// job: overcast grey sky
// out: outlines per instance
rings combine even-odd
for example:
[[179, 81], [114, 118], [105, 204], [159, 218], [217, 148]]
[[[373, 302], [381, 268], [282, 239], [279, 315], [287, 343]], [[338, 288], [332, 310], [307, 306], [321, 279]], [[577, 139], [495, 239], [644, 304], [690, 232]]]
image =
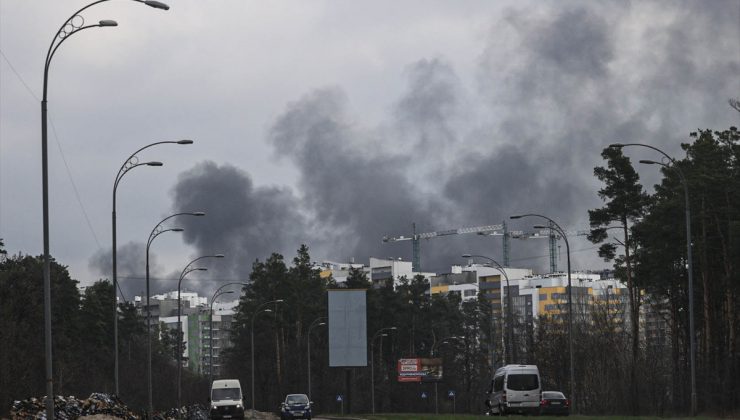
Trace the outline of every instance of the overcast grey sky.
[[[568, 230], [587, 228], [587, 209], [600, 206], [592, 167], [602, 164], [599, 151], [608, 144], [620, 140], [651, 143], [680, 158], [680, 146], [696, 128], [725, 129], [739, 122], [726, 100], [740, 95], [740, 1], [536, 2], [510, 1], [304, 1], [282, 2], [169, 0], [170, 11], [156, 10], [132, 1], [118, 0], [97, 5], [83, 13], [87, 23], [114, 18], [120, 26], [86, 31], [65, 42], [54, 58], [49, 79], [51, 252], [83, 285], [110, 275], [112, 185], [117, 170], [129, 154], [152, 141], [195, 139], [194, 146], [165, 145], [146, 150], [139, 158], [165, 162], [162, 168], [141, 167], [127, 173], [118, 190], [119, 275], [127, 297], [144, 289], [144, 245], [154, 224], [172, 212], [204, 210], [206, 218], [182, 218], [169, 225], [184, 227], [186, 232], [161, 235], [152, 246], [156, 290], [171, 289], [184, 264], [202, 254], [225, 253], [225, 261], [208, 261], [209, 272], [189, 277], [190, 287], [211, 292], [218, 281], [246, 279], [253, 261], [278, 250], [290, 261], [301, 243], [309, 245], [314, 260], [367, 262], [368, 256], [411, 258], [411, 243], [382, 244], [382, 236], [409, 235], [414, 221], [420, 232], [499, 223], [515, 212], [549, 214]], [[44, 55], [57, 28], [86, 1], [0, 0], [0, 235], [10, 253], [42, 254], [40, 139], [40, 104]], [[501, 239], [462, 235], [421, 242], [423, 269], [444, 271], [466, 251], [501, 258]], [[547, 270], [547, 241], [512, 242], [513, 265]], [[587, 240], [572, 238], [574, 269], [605, 268]], [[647, 187], [659, 179], [654, 167], [638, 168]], [[512, 228], [526, 230], [538, 220], [512, 222]], [[657, 156], [631, 149], [634, 160]]]

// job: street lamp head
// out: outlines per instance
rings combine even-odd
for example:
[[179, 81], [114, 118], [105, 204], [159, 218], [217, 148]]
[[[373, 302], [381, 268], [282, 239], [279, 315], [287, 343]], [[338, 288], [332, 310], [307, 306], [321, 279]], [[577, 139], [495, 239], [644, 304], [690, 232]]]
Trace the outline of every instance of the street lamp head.
[[625, 145], [626, 144], [618, 143], [613, 143], [608, 146], [610, 148], [620, 148], [620, 149], [624, 147]]
[[213, 256], [216, 258], [223, 258], [226, 256], [223, 254], [217, 254]]
[[146, 162], [146, 165], [149, 166], [163, 166], [163, 163], [158, 161], [152, 161], [150, 162]]
[[220, 294], [232, 294], [235, 292], [233, 291], [226, 291], [222, 293]]
[[266, 308], [265, 310], [264, 308], [262, 312], [273, 312], [272, 309]]
[[197, 271], [208, 271], [208, 269], [203, 267], [197, 267], [199, 268], [195, 268], [192, 270]]
[[190, 215], [197, 216], [205, 216], [205, 212], [199, 211], [197, 212], [191, 212]]
[[170, 231], [177, 232], [181, 232], [185, 230], [182, 228], [171, 228]]
[[646, 164], [659, 164], [661, 163], [651, 160], [639, 160], [639, 163]]
[[185, 139], [177, 141], [177, 144], [184, 145], [193, 144], [193, 140]]
[[114, 20], [103, 20], [99, 21], [99, 26], [102, 27], [113, 27], [118, 26], [117, 22]]
[[472, 256], [473, 255], [469, 254], [465, 253], [467, 254], [463, 254], [462, 253], [461, 258], [472, 258]]
[[551, 228], [549, 226], [541, 225], [534, 225], [533, 228], [536, 229], [547, 229]]
[[389, 328], [391, 330], [397, 330], [398, 328], [394, 326]]
[[509, 217], [511, 219], [519, 219], [523, 217], [523, 215], [514, 215]]
[[282, 299], [277, 299], [279, 300], [275, 300], [275, 303], [282, 303], [285, 301]]
[[145, 0], [144, 3], [145, 4], [151, 7], [163, 10], [169, 10], [169, 6], [166, 4], [158, 1], [152, 0]]
[[320, 322], [320, 323], [316, 325], [321, 326], [323, 326], [327, 324], [324, 322]]

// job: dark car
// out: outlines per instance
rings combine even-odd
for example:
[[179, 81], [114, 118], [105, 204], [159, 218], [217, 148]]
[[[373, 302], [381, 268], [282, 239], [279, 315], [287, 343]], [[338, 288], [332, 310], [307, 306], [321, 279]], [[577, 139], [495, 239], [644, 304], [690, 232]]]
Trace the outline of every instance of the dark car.
[[281, 420], [304, 419], [310, 420], [312, 417], [312, 411], [311, 409], [312, 403], [305, 394], [290, 394], [286, 396], [285, 400], [281, 405], [281, 412], [280, 414]]
[[548, 414], [555, 415], [562, 415], [566, 416], [569, 415], [570, 403], [569, 401], [562, 392], [554, 391], [543, 391], [541, 395], [540, 408], [540, 414], [544, 415]]

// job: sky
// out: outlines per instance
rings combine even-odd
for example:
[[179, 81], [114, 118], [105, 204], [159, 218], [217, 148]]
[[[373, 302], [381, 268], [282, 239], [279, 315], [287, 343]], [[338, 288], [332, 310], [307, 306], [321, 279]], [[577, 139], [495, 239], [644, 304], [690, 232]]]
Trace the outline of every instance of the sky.
[[[223, 253], [227, 258], [199, 260], [208, 271], [189, 274], [183, 286], [209, 296], [222, 282], [247, 280], [253, 263], [278, 251], [290, 263], [301, 244], [307, 244], [313, 261], [368, 262], [368, 257], [411, 259], [411, 242], [382, 243], [383, 236], [410, 236], [414, 222], [419, 233], [508, 222], [510, 229], [530, 231], [541, 219], [507, 220], [514, 213], [539, 213], [553, 218], [568, 232], [588, 229], [588, 210], [602, 206], [592, 168], [605, 164], [599, 153], [611, 142], [639, 142], [659, 147], [678, 159], [691, 131], [736, 127], [740, 115], [728, 105], [728, 99], [740, 97], [740, 1], [334, 1], [290, 2], [169, 0], [170, 10], [164, 12], [130, 0], [117, 0], [96, 5], [82, 13], [85, 25], [112, 18], [119, 26], [86, 30], [65, 41], [53, 57], [48, 77], [50, 216], [50, 252], [83, 286], [111, 276], [111, 216], [115, 175], [133, 151], [153, 142], [193, 139], [193, 145], [161, 144], [137, 154], [138, 162], [162, 161], [163, 167], [138, 166], [125, 174], [116, 191], [118, 276], [125, 299], [143, 292], [147, 239], [158, 222], [173, 213], [205, 211], [206, 217], [177, 216], [163, 226], [185, 230], [158, 235], [149, 248], [153, 291], [174, 290], [183, 267], [199, 256]], [[9, 254], [42, 255], [41, 151], [40, 100], [42, 96], [44, 57], [58, 27], [87, 1], [0, 0], [0, 235]], [[421, 241], [422, 271], [448, 272], [464, 252], [502, 259], [501, 236], [457, 235]], [[548, 272], [547, 240], [512, 240], [510, 265]], [[583, 236], [570, 237], [573, 270], [609, 268]], [[654, 167], [637, 165], [643, 183], [649, 192], [660, 177]], [[647, 149], [624, 149], [633, 160], [659, 158]], [[560, 244], [558, 268], [565, 270], [564, 247]], [[669, 222], [682, 229], [683, 219]]]

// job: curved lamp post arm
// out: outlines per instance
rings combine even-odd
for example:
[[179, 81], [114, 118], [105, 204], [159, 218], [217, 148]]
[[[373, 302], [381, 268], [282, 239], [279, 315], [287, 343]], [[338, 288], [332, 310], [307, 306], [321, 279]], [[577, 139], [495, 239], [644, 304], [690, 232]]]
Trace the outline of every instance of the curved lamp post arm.
[[[117, 22], [110, 20], [102, 20], [98, 24], [82, 26], [77, 27], [73, 25], [73, 30], [64, 36], [60, 36], [60, 32], [58, 32], [52, 43], [51, 49], [50, 49], [45, 66], [44, 74], [47, 78], [52, 59], [57, 50], [65, 40], [69, 38], [73, 35], [83, 30], [99, 27], [113, 27], [117, 26]], [[70, 21], [65, 22], [65, 26], [69, 23], [70, 25], [71, 18]], [[54, 42], [58, 40], [59, 41], [54, 46]], [[78, 16], [76, 14], [73, 18]]]
[[[60, 45], [68, 38], [72, 35], [84, 29], [95, 27], [102, 27], [117, 26], [116, 21], [104, 20], [95, 25], [90, 25], [84, 26], [84, 18], [79, 14], [87, 9], [98, 4], [110, 0], [97, 0], [81, 8], [72, 14], [59, 28], [55, 34], [49, 46], [45, 60], [44, 77], [44, 81], [47, 80], [49, 67], [54, 54]], [[164, 10], [168, 10], [169, 6], [162, 2], [151, 0], [133, 0], [152, 7]], [[47, 83], [45, 81], [43, 91], [43, 100], [46, 101], [47, 97]], [[77, 26], [73, 22], [76, 17], [80, 18], [82, 22]], [[69, 24], [70, 32], [66, 32], [65, 29]]]
[[147, 253], [149, 249], [151, 245], [151, 244], [155, 238], [164, 233], [170, 231], [177, 232], [181, 232], [185, 230], [181, 228], [170, 228], [168, 229], [161, 229], [156, 232], [152, 232], [149, 239], [147, 243]]
[[206, 214], [203, 212], [179, 212], [166, 217], [159, 222], [150, 233], [148, 242], [147, 243], [147, 249], [152, 241], [159, 235], [167, 231], [180, 231], [184, 230], [180, 228], [164, 229], [161, 226], [164, 222], [174, 217], [182, 215], [203, 216]]
[[140, 163], [131, 160], [127, 160], [123, 167], [119, 171], [114, 183], [113, 190], [113, 206], [114, 212], [116, 207], [116, 196], [117, 188], [123, 176], [131, 170], [137, 167], [142, 166], [163, 166], [163, 163], [158, 161], [151, 161]]
[[[185, 276], [189, 273], [193, 271], [206, 271], [206, 268], [190, 268], [192, 264], [202, 259], [209, 258], [224, 258], [224, 254], [217, 254], [213, 255], [207, 255], [196, 258], [189, 262], [184, 268], [181, 273], [180, 278], [178, 285], [178, 291], [180, 288], [180, 284]], [[179, 297], [179, 292], [178, 295]]]
[[[74, 33], [82, 29], [82, 26], [76, 26], [72, 25], [72, 21], [79, 16], [82, 20], [84, 25], [84, 19], [79, 14], [85, 10], [97, 4], [104, 2], [109, 0], [98, 0], [83, 7], [72, 14], [60, 27], [55, 34], [48, 49], [45, 64], [45, 75], [47, 71], [54, 53], [60, 44], [67, 38]], [[72, 30], [69, 34], [65, 32], [65, 36], [60, 36], [64, 31], [65, 28], [68, 24], [72, 26]], [[90, 25], [91, 28], [94, 25]]]
[[137, 155], [142, 151], [146, 149], [157, 145], [164, 144], [181, 144], [179, 145], [194, 144], [193, 140], [183, 139], [184, 140], [172, 141], [161, 141], [152, 143], [142, 147], [130, 155], [124, 162], [121, 166], [118, 172], [116, 179], [116, 185], [120, 179], [128, 170], [132, 169], [132, 165], [136, 165], [138, 162]]
[[262, 308], [270, 304], [284, 303], [284, 300], [282, 299], [277, 299], [271, 301], [265, 302], [259, 305], [254, 312], [255, 313], [256, 313], [262, 309], [260, 308]]
[[620, 149], [627, 146], [636, 146], [645, 147], [656, 151], [661, 154], [673, 164], [676, 163], [675, 159], [670, 156], [662, 150], [656, 147], [650, 145], [639, 143], [613, 143], [607, 147], [614, 148], [618, 148]]
[[463, 340], [466, 338], [462, 336], [449, 336], [440, 340], [432, 346], [431, 355], [434, 356], [437, 349], [443, 344], [448, 343], [452, 340]]
[[178, 285], [178, 299], [180, 298], [180, 294], [179, 291], [181, 287], [181, 284], [185, 277], [190, 273], [196, 271], [207, 271], [207, 268], [203, 267], [195, 267], [183, 271], [180, 276], [179, 278]]
[[398, 328], [394, 326], [392, 327], [385, 327], [380, 329], [375, 332], [371, 339], [371, 343], [378, 335], [385, 331], [394, 331], [398, 329]]
[[214, 292], [214, 296], [221, 290], [225, 287], [228, 286], [233, 285], [237, 285], [248, 286], [248, 283], [240, 282], [229, 282], [222, 285]]

